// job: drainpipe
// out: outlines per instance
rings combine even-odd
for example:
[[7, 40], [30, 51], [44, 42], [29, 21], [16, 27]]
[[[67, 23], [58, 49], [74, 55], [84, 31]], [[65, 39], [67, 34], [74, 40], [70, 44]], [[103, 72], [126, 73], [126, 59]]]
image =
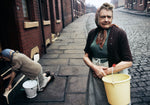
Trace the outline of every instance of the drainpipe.
[[39, 6], [40, 17], [41, 29], [42, 33], [43, 45], [42, 46], [44, 50], [44, 54], [48, 53], [46, 51], [45, 41], [46, 43], [45, 38], [44, 29], [43, 24], [43, 20], [42, 13], [41, 4], [41, 0], [38, 0]]
[[63, 6], [63, 0], [61, 0], [61, 9], [62, 15], [62, 19], [63, 29], [65, 27], [64, 22], [66, 21], [64, 19], [65, 15], [64, 17]]
[[74, 0], [71, 0], [71, 11], [72, 19], [72, 23], [74, 21], [73, 17], [75, 16], [73, 16], [74, 10], [73, 6], [74, 4]]

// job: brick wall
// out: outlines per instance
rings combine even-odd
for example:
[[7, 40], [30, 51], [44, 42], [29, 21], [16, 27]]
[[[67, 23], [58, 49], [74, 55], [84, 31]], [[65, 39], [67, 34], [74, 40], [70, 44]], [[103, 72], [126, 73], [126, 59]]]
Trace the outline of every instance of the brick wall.
[[[8, 47], [18, 49], [19, 51], [24, 53], [28, 56], [30, 57], [31, 50], [35, 47], [38, 46], [41, 55], [42, 55], [44, 51], [43, 44], [45, 45], [45, 43], [43, 43], [43, 34], [44, 33], [45, 42], [48, 39], [52, 40], [51, 39], [51, 34], [55, 34], [58, 35], [61, 31], [63, 27], [62, 24], [64, 22], [64, 26], [65, 26], [72, 22], [72, 17], [76, 18], [82, 15], [84, 11], [85, 7], [82, 5], [81, 4], [79, 0], [77, 4], [77, 1], [75, 0], [58, 0], [55, 2], [56, 0], [46, 0], [47, 4], [47, 16], [49, 17], [44, 18], [47, 22], [49, 21], [50, 23], [43, 26], [44, 30], [44, 32], [43, 32], [42, 31], [41, 20], [40, 16], [39, 5], [38, 0], [28, 0], [30, 8], [30, 15], [28, 19], [26, 18], [25, 20], [24, 16], [22, 2], [22, 0], [16, 0], [11, 3], [14, 10], [12, 10], [14, 14], [14, 20], [13, 18], [16, 28], [15, 27], [15, 32], [14, 34], [10, 34], [9, 39], [11, 35], [16, 40], [13, 40], [13, 42], [8, 41], [8, 42]], [[25, 22], [36, 23], [36, 26], [30, 27], [25, 27]], [[57, 3], [58, 3], [58, 9], [57, 9], [59, 16], [60, 17], [56, 19], [56, 7], [55, 9]], [[63, 10], [63, 17], [64, 21], [63, 22], [62, 19], [62, 8]], [[10, 46], [9, 44], [15, 45], [14, 46], [12, 47]], [[72, 15], [73, 11], [75, 13], [73, 17]], [[14, 42], [18, 43], [16, 44], [12, 43]], [[2, 48], [5, 48], [5, 46], [2, 46]], [[11, 4], [7, 2], [5, 2], [8, 4]], [[16, 47], [14, 47], [16, 45], [19, 45]], [[82, 0], [84, 1], [86, 0]]]
[[125, 4], [125, 8], [127, 8], [140, 11], [144, 11], [145, 10], [147, 5], [148, 5], [145, 0], [141, 0], [133, 1], [128, 1], [126, 0]]
[[55, 0], [50, 0], [50, 5], [51, 3], [50, 8], [51, 11], [53, 12], [50, 13], [51, 17], [51, 21], [52, 19], [51, 24], [52, 22], [51, 26], [52, 28], [51, 32], [54, 34], [55, 34], [59, 33], [62, 29], [62, 19], [61, 6], [61, 1], [59, 0], [57, 0], [58, 2], [58, 8], [60, 20], [61, 21], [57, 23], [56, 15], [56, 11], [55, 6], [56, 8], [55, 1]]
[[142, 3], [140, 3], [140, 0], [137, 0], [137, 9], [135, 10], [144, 11], [144, 6], [145, 2], [146, 1], [142, 0]]
[[63, 0], [63, 14], [64, 22], [64, 26], [66, 26], [70, 23], [72, 22], [72, 8], [71, 3], [72, 5], [71, 1], [72, 2], [71, 0]]
[[[16, 5], [19, 6], [20, 10], [18, 11], [17, 12], [17, 17], [16, 21], [18, 21], [19, 30], [20, 44], [21, 45], [20, 48], [21, 52], [25, 53], [28, 56], [30, 56], [31, 50], [33, 48], [36, 46], [38, 46], [40, 51], [40, 54], [42, 54], [44, 49], [42, 47], [43, 43], [42, 34], [40, 20], [40, 16], [39, 7], [38, 0], [33, 0], [32, 4], [33, 2], [32, 12], [34, 20], [31, 21], [35, 21], [39, 22], [39, 26], [37, 27], [26, 29], [24, 27], [24, 22], [27, 20], [24, 20], [22, 5], [22, 4], [21, 0], [16, 0]], [[45, 41], [48, 38], [50, 38], [51, 28], [51, 26], [49, 25], [45, 26], [44, 27]], [[48, 10], [49, 12], [49, 9]]]

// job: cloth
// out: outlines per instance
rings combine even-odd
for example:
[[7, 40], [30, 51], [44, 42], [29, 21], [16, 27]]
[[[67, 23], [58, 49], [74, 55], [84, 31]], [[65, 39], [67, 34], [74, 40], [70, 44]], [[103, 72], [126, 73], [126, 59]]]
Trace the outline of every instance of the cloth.
[[96, 41], [96, 44], [100, 44], [99, 45], [102, 50], [104, 44], [107, 37], [107, 30], [101, 30], [98, 34]]
[[[107, 67], [108, 67], [108, 59], [106, 58], [100, 58], [102, 59], [98, 58], [92, 58], [92, 62], [97, 65], [101, 66], [104, 65]], [[103, 65], [101, 65], [101, 64], [102, 64]]]
[[107, 43], [110, 31], [110, 27], [107, 31], [107, 37], [103, 46], [103, 48], [100, 48], [99, 44], [96, 43], [97, 38], [98, 36], [98, 32], [97, 34], [94, 39], [94, 40], [91, 45], [90, 48], [92, 52], [94, 58], [107, 58], [108, 57], [107, 48]]
[[[93, 75], [93, 70], [90, 70], [89, 73], [87, 88], [87, 92], [86, 99], [87, 99], [86, 103], [87, 101], [86, 105], [110, 105], [108, 102], [105, 90], [104, 84], [102, 80], [102, 79], [95, 78]], [[94, 58], [92, 61], [94, 64], [103, 66], [108, 67], [108, 62], [103, 62], [105, 63], [97, 62]], [[100, 59], [99, 61], [101, 61]]]
[[[108, 59], [106, 58], [99, 58], [101, 59], [97, 58], [92, 58], [92, 62], [97, 65], [101, 66], [105, 65], [105, 67], [108, 67]], [[120, 73], [124, 74], [128, 74], [128, 69], [127, 68], [123, 70], [116, 73], [114, 74], [120, 74]]]
[[[125, 32], [120, 28], [115, 25], [114, 24], [111, 28], [107, 43], [108, 54], [108, 58], [109, 66], [110, 67], [113, 65], [111, 64], [116, 64], [120, 62], [121, 61], [132, 61], [132, 57], [128, 42], [128, 40]], [[91, 44], [93, 41], [98, 32], [99, 29], [97, 28], [93, 29], [89, 32], [87, 39], [86, 46], [85, 45], [84, 51], [89, 54], [89, 58], [92, 59], [93, 55], [91, 50], [90, 48]]]

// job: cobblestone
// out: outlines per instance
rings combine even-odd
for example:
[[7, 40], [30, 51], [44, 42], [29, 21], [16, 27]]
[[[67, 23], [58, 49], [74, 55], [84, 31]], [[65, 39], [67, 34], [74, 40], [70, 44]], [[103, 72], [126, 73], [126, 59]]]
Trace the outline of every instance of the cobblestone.
[[[129, 42], [133, 57], [133, 66], [129, 69], [132, 77], [131, 84], [131, 100], [133, 105], [150, 105], [150, 99], [149, 95], [150, 91], [150, 78], [149, 80], [150, 72], [150, 66], [149, 68], [150, 60], [149, 56], [150, 50], [150, 42], [149, 44], [150, 36], [149, 37], [150, 29], [150, 19], [149, 17], [130, 15], [126, 13], [116, 12], [115, 13], [114, 19], [117, 18], [117, 20], [115, 20], [115, 23], [119, 24], [126, 32], [128, 36]], [[124, 20], [128, 19], [128, 21], [127, 22]], [[119, 21], [122, 20], [122, 22]], [[123, 17], [120, 17], [121, 16]]]

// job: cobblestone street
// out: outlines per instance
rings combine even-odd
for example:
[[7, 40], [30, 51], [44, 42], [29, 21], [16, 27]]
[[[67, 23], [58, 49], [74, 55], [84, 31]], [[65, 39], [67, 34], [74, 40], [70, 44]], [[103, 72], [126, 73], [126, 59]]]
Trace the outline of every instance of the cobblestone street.
[[150, 30], [150, 17], [149, 17], [134, 15], [126, 13], [118, 12], [114, 12], [114, 22], [125, 30], [128, 36], [130, 46], [133, 57], [133, 65], [130, 69], [130, 73], [132, 77], [131, 82], [131, 97], [132, 105], [150, 105], [150, 77], [149, 79], [150, 73], [150, 34], [149, 36]]
[[[114, 17], [113, 22], [126, 31], [128, 37], [131, 50], [133, 57], [133, 65], [129, 70], [132, 77], [131, 82], [131, 97], [132, 105], [150, 105], [150, 34], [149, 36], [150, 30], [150, 17], [140, 16], [126, 13], [120, 12], [117, 8], [114, 12]], [[87, 27], [88, 31], [93, 27], [95, 27], [94, 25], [94, 21], [91, 21], [91, 20], [94, 16], [94, 14], [90, 15], [89, 15]]]

